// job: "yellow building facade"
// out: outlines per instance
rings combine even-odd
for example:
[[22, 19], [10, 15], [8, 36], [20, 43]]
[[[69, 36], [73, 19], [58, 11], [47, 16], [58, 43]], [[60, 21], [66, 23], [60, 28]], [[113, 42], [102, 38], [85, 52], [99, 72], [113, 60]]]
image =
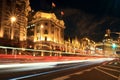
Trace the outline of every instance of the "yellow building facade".
[[34, 29], [34, 34], [33, 36], [29, 36], [34, 42], [34, 49], [42, 49], [53, 50], [57, 50], [58, 48], [60, 49], [62, 45], [63, 43], [64, 45], [64, 28], [65, 30], [64, 21], [62, 20], [58, 20], [54, 13], [47, 13], [38, 11], [33, 17], [33, 19], [30, 23], [33, 25], [34, 25], [33, 31]]

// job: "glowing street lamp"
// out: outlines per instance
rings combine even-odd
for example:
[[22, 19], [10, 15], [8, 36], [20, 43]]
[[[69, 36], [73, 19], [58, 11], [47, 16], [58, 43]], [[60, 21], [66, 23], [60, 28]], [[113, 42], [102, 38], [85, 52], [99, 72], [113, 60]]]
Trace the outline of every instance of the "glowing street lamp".
[[16, 17], [14, 16], [13, 16], [10, 18], [11, 22], [12, 23], [16, 21]]

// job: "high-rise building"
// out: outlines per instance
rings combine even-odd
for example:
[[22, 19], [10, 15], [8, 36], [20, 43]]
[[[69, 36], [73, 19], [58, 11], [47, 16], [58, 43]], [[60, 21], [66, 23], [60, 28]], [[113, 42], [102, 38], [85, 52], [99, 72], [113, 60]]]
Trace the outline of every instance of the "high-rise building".
[[31, 9], [29, 5], [29, 0], [0, 0], [0, 43], [1, 41], [0, 45], [13, 46], [20, 47], [24, 47], [25, 45], [26, 35], [27, 31], [26, 29], [28, 20], [27, 19], [28, 13]]

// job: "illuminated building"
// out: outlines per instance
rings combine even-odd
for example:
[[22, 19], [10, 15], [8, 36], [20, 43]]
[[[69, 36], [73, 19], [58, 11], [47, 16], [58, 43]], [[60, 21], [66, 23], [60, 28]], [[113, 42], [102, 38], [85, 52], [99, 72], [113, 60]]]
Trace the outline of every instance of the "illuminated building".
[[106, 33], [103, 40], [103, 55], [109, 55], [113, 53], [111, 45], [112, 45], [113, 41], [113, 40], [110, 35], [111, 32], [109, 28], [108, 30], [107, 28]]
[[29, 5], [29, 0], [0, 0], [0, 45], [8, 46], [19, 47], [24, 47], [26, 45], [25, 42], [27, 35], [26, 37], [27, 29], [26, 31], [27, 21], [28, 21], [26, 16], [28, 16], [28, 13], [30, 10], [31, 9]]
[[[62, 46], [64, 43], [64, 30], [65, 28], [63, 20], [58, 20], [55, 15], [54, 13], [47, 13], [38, 11], [33, 17], [33, 20], [28, 24], [32, 24], [28, 26], [28, 39], [29, 41], [33, 41], [35, 43], [32, 45], [34, 49], [40, 49], [55, 50], [61, 50]], [[31, 46], [30, 44], [29, 46]]]
[[113, 40], [110, 35], [111, 33], [110, 29], [108, 29], [107, 28], [106, 33], [103, 40], [103, 55], [108, 56], [115, 56], [116, 54], [116, 50], [119, 48], [118, 41]]

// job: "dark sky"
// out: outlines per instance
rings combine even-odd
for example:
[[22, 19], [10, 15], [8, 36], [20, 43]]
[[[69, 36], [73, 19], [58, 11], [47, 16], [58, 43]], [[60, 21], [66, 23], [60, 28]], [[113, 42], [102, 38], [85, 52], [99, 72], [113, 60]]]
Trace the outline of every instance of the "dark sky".
[[[72, 37], [70, 38], [74, 38], [76, 35], [79, 38], [87, 37], [95, 41], [101, 41], [103, 39], [105, 32], [105, 30], [109, 28], [111, 31], [112, 32], [120, 32], [120, 0], [30, 0], [30, 2], [31, 8], [35, 10], [36, 11], [41, 10], [51, 12], [53, 11], [59, 19], [63, 19], [65, 23], [66, 28], [65, 31], [65, 38]], [[117, 34], [111, 34], [111, 38], [112, 36], [115, 40], [118, 36]], [[54, 8], [51, 7], [51, 5], [53, 1], [56, 5], [56, 7]], [[62, 15], [61, 17], [60, 13], [62, 10], [64, 13], [63, 17]]]

